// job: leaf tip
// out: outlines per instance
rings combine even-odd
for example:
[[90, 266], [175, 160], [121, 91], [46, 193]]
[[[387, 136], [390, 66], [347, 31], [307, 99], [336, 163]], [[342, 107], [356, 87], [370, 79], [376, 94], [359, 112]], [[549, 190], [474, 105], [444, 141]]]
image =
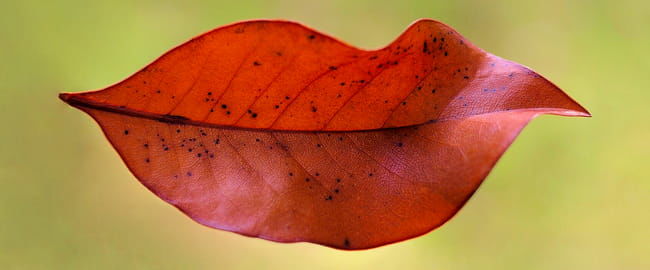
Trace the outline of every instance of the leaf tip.
[[556, 113], [561, 116], [578, 117], [592, 117], [592, 114], [583, 106], [567, 94], [555, 86], [558, 90], [559, 90], [565, 95], [568, 100], [569, 105], [564, 111], [560, 112]]
[[59, 99], [71, 106], [78, 108], [80, 107], [78, 106], [83, 106], [85, 103], [82, 97], [81, 93], [59, 93]]
[[579, 106], [580, 109], [576, 111], [574, 111], [574, 115], [576, 116], [583, 117], [592, 117], [592, 114], [585, 108], [576, 102], [577, 106]]
[[74, 94], [68, 93], [59, 93], [59, 99], [60, 99], [65, 102], [68, 103], [71, 98], [71, 96]]
[[59, 99], [60, 99], [67, 104], [75, 108], [81, 109], [80, 105], [81, 106], [83, 106], [84, 103], [79, 100], [79, 94], [73, 93], [59, 93]]

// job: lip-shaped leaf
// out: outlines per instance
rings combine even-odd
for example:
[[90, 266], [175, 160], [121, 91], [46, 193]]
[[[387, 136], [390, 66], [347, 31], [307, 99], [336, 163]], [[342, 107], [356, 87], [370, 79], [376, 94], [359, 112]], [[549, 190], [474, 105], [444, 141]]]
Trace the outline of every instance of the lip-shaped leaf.
[[249, 21], [222, 27], [202, 35], [174, 49], [126, 80], [99, 91], [59, 95], [63, 100], [89, 114], [99, 123], [107, 137], [135, 176], [148, 188], [201, 224], [212, 227], [281, 242], [306, 241], [343, 249], [366, 249], [418, 236], [438, 227], [453, 216], [471, 196], [518, 133], [531, 119], [540, 114], [588, 116], [588, 112], [551, 83], [530, 69], [487, 53], [473, 45], [448, 26], [432, 20], [420, 20], [411, 25], [399, 38], [385, 48], [369, 51], [355, 48], [296, 23], [281, 21]]

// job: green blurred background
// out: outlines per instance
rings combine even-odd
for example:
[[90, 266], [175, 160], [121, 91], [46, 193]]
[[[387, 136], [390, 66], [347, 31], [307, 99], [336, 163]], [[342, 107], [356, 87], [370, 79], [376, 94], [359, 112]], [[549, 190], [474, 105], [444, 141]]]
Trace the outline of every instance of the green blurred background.
[[[297, 1], [70, 1], [0, 1], [0, 181], [0, 269], [177, 269], [181, 268], [220, 269], [295, 268], [308, 269], [344, 269], [357, 268], [394, 269], [650, 269], [650, 84], [650, 2], [629, 0], [605, 1], [379, 1], [375, 0]], [[245, 19], [280, 18], [296, 20], [363, 48], [377, 48], [390, 42], [413, 20], [424, 17], [434, 18], [451, 25], [477, 45], [497, 55], [523, 63], [551, 79], [592, 112], [595, 117], [584, 119], [545, 116], [534, 121], [520, 136], [465, 208], [445, 226], [423, 237], [367, 251], [345, 252], [309, 244], [280, 244], [210, 229], [194, 222], [150, 193], [131, 175], [90, 118], [58, 101], [57, 92], [98, 89], [125, 78], [170, 48], [214, 27]]]

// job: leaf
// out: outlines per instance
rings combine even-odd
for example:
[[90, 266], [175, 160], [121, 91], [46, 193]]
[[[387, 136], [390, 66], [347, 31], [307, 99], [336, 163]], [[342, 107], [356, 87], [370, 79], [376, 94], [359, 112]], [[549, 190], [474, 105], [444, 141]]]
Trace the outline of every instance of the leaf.
[[411, 238], [428, 232], [447, 221], [463, 206], [522, 128], [538, 114], [589, 116], [588, 112], [551, 83], [529, 69], [485, 52], [442, 23], [426, 19], [415, 22], [396, 41], [379, 50], [361, 50], [296, 23], [281, 21], [248, 21], [221, 27], [195, 38], [172, 50], [126, 80], [102, 90], [60, 95], [61, 99], [92, 116], [135, 176], [150, 190], [198, 222], [207, 226], [280, 242], [306, 241], [341, 249], [366, 249]]

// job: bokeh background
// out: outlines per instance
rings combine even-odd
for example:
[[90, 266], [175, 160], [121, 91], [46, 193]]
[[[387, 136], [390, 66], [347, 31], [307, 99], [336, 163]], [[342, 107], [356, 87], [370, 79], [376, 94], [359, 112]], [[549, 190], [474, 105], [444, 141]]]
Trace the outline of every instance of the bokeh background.
[[[194, 0], [88, 1], [0, 0], [0, 219], [0, 269], [343, 269], [650, 269], [650, 2], [637, 0], [550, 1], [424, 1], [333, 0], [325, 1], [204, 1]], [[245, 19], [278, 18], [296, 20], [364, 48], [379, 48], [392, 40], [410, 23], [421, 16], [437, 19], [449, 24], [479, 46], [495, 54], [525, 64], [551, 79], [594, 114], [590, 119], [543, 116], [526, 128], [465, 208], [444, 227], [416, 239], [367, 251], [345, 252], [310, 244], [279, 244], [206, 228], [197, 224], [147, 191], [128, 171], [91, 118], [59, 102], [57, 92], [98, 89], [123, 79], [172, 47], [214, 27]]]

